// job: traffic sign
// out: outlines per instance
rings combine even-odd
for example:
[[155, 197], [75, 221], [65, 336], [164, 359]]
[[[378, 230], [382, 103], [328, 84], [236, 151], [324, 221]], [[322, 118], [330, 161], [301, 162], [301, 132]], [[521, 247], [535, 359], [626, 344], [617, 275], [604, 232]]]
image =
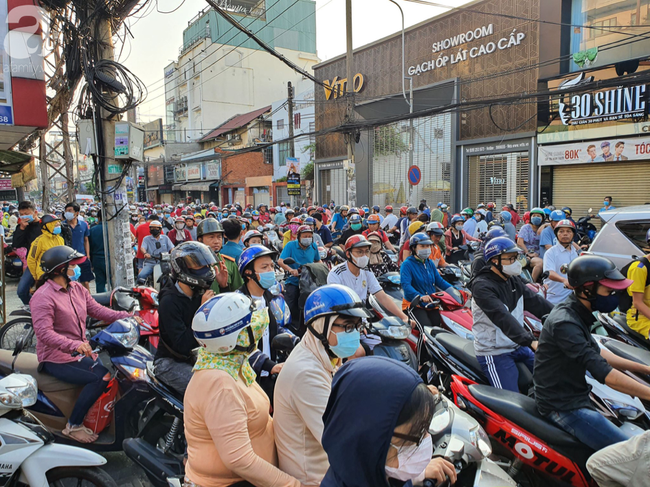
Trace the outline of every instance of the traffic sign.
[[421, 171], [419, 167], [415, 165], [412, 166], [408, 168], [408, 179], [410, 184], [413, 185], [417, 185], [420, 183], [421, 179]]

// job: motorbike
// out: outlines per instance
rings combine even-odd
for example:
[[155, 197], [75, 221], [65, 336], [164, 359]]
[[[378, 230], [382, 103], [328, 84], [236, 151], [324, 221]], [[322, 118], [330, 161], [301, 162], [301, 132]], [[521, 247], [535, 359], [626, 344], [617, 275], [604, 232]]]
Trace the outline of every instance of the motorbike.
[[591, 213], [593, 208], [589, 208], [588, 213], [590, 213], [586, 216], [579, 218], [576, 224], [576, 228], [577, 234], [579, 241], [579, 245], [589, 245], [594, 239], [596, 235], [597, 231], [596, 227], [589, 221], [592, 219]]
[[[600, 347], [604, 348], [621, 357], [635, 362], [650, 366], [650, 351], [609, 337], [594, 334], [592, 335]], [[626, 371], [625, 373], [645, 385], [650, 386], [650, 376]]]
[[[139, 415], [145, 403], [150, 397], [146, 367], [146, 363], [153, 360], [153, 356], [145, 349], [137, 345], [139, 337], [139, 329], [137, 323], [132, 317], [115, 322], [103, 329], [89, 341], [103, 366], [107, 368], [112, 377], [109, 387], [117, 387], [117, 400], [106, 405], [104, 411], [111, 413], [111, 421], [107, 429], [100, 434], [97, 442], [84, 446], [89, 449], [101, 452], [121, 450], [122, 441], [136, 434]], [[56, 441], [60, 443], [77, 444], [72, 440], [59, 434], [65, 427], [82, 387], [73, 384], [62, 382], [49, 375], [40, 372], [39, 362], [35, 354], [24, 352], [25, 345], [30, 342], [33, 329], [26, 329], [13, 351], [0, 350], [0, 376], [7, 376], [15, 371], [32, 376], [38, 384], [37, 401], [27, 409], [46, 425], [47, 429], [55, 432]]]
[[377, 279], [383, 290], [401, 307], [402, 302], [403, 298], [403, 294], [401, 286], [401, 280], [399, 272], [389, 272], [377, 277]]
[[141, 279], [137, 279], [138, 286], [154, 288], [158, 292], [159, 292], [163, 284], [164, 279], [171, 274], [170, 258], [169, 253], [164, 253], [159, 257], [155, 256], [151, 256], [152, 261], [153, 260], [157, 262], [154, 266], [152, 275], [143, 280]]
[[639, 347], [645, 350], [650, 350], [650, 340], [646, 339], [645, 337], [629, 327], [627, 323], [626, 314], [618, 312], [613, 312], [609, 314], [601, 313], [597, 313], [597, 319], [600, 324], [604, 328], [607, 335], [620, 341], [636, 347]]
[[99, 467], [108, 462], [101, 455], [80, 447], [64, 445], [54, 443], [54, 435], [32, 414], [25, 409], [36, 405], [39, 392], [37, 381], [28, 375], [14, 373], [0, 379], [0, 435], [4, 440], [0, 448], [0, 458], [2, 458], [2, 475], [5, 485], [24, 485], [37, 487], [56, 484], [65, 485], [71, 481], [81, 485], [84, 481], [98, 487], [117, 487], [115, 481]]
[[[329, 271], [328, 267], [321, 262], [317, 262], [300, 266], [299, 270], [300, 276], [299, 288], [300, 292], [298, 303], [300, 312], [300, 317], [293, 317], [292, 327], [292, 331], [301, 337], [304, 333], [303, 318], [304, 320], [304, 305], [309, 294], [316, 289], [327, 284], [327, 280], [326, 276]], [[297, 263], [292, 258], [288, 258], [283, 261], [287, 266], [291, 266]]]
[[23, 274], [23, 262], [19, 257], [14, 249], [7, 245], [4, 250], [4, 267], [5, 277], [9, 279], [20, 279]]

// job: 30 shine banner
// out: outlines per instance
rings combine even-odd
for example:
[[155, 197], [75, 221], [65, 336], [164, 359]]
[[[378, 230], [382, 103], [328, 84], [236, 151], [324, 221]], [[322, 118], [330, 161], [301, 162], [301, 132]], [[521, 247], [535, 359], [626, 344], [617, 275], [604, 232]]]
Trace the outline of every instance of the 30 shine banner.
[[648, 160], [650, 156], [650, 137], [635, 138], [603, 139], [557, 145], [538, 146], [538, 165], [544, 166], [568, 164], [613, 163], [638, 160]]

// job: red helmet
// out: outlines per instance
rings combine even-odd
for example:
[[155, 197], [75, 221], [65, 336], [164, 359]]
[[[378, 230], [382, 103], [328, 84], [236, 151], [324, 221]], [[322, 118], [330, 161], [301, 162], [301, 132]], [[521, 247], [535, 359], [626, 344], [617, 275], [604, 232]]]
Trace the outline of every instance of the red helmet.
[[295, 217], [291, 219], [289, 223], [292, 224], [296, 224], [300, 225], [302, 222], [303, 221], [299, 218]]
[[554, 232], [556, 236], [560, 228], [568, 228], [572, 230], [575, 236], [576, 230], [575, 224], [571, 221], [567, 219], [563, 219], [565, 220], [560, 220], [557, 224], [554, 229]]
[[270, 213], [276, 213], [276, 211], [275, 207], [271, 207], [269, 210]]
[[359, 215], [363, 218], [365, 216], [365, 212], [364, 210], [360, 208], [358, 211]]
[[373, 214], [368, 216], [367, 221], [368, 224], [379, 224], [381, 220], [378, 214]]
[[487, 204], [487, 208], [490, 210], [494, 209], [496, 205], [495, 204], [494, 202], [490, 202]]
[[400, 213], [406, 215], [408, 210], [408, 207], [407, 206], [403, 206], [401, 207], [400, 208]]
[[365, 236], [361, 235], [353, 235], [346, 240], [345, 247], [345, 252], [354, 248], [366, 247], [370, 247], [372, 244], [367, 240]]
[[393, 207], [391, 205], [387, 205], [385, 208], [385, 211], [391, 212], [393, 211]]
[[314, 231], [310, 226], [306, 225], [301, 225], [298, 229], [296, 235], [298, 239], [302, 233], [313, 233]]
[[176, 217], [175, 219], [175, 223], [179, 223], [180, 222], [185, 223], [185, 217]]

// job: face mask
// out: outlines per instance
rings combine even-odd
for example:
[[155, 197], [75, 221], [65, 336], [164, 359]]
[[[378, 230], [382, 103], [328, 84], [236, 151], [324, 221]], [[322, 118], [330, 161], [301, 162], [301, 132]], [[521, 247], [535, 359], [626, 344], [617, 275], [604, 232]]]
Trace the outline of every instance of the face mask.
[[330, 345], [330, 348], [335, 355], [343, 359], [352, 356], [356, 352], [360, 345], [360, 332], [356, 330], [349, 333], [343, 332], [335, 333], [337, 340], [337, 346]]
[[374, 242], [373, 241], [371, 248], [371, 252], [373, 253], [377, 253], [381, 251], [382, 246], [380, 243]]
[[310, 246], [312, 244], [313, 240], [312, 238], [304, 238], [300, 239], [300, 244], [304, 247]]
[[61, 232], [61, 227], [59, 226], [57, 227], [55, 227], [52, 232], [55, 235], [59, 235]]
[[183, 230], [185, 226], [185, 224], [180, 223], [175, 225], [176, 229], [181, 230]]
[[171, 217], [170, 216], [170, 214], [169, 213], [165, 213], [164, 217], [165, 216], [167, 218]]
[[276, 279], [274, 271], [267, 271], [269, 272], [259, 273], [259, 285], [264, 289], [268, 289], [276, 284]]
[[542, 218], [540, 217], [533, 217], [535, 218], [531, 218], [531, 223], [536, 226], [537, 226], [541, 225], [542, 221]]
[[247, 226], [245, 223], [242, 223], [242, 230], [246, 230]]
[[457, 231], [459, 231], [463, 229], [463, 224], [458, 224], [460, 225], [456, 225], [455, 227]]
[[74, 219], [74, 213], [72, 212], [65, 212], [64, 217], [65, 215], [66, 220], [70, 220]]
[[604, 313], [609, 313], [613, 311], [618, 307], [619, 303], [619, 296], [615, 293], [611, 295], [604, 296], [597, 294], [595, 296], [591, 301], [592, 306], [592, 310], [597, 311]]
[[517, 276], [521, 274], [522, 270], [522, 266], [521, 262], [517, 261], [513, 263], [508, 265], [503, 265], [502, 268], [502, 272], [505, 274], [509, 276]]
[[150, 232], [152, 236], [156, 237], [160, 235], [161, 231], [162, 230], [155, 228], [157, 229], [150, 229]]
[[369, 256], [364, 256], [360, 257], [353, 257], [353, 261], [356, 266], [363, 269], [367, 267], [369, 262]]
[[417, 255], [420, 259], [425, 260], [429, 258], [431, 254], [431, 249], [422, 249], [418, 251], [417, 250]]
[[352, 227], [350, 228], [356, 231], [356, 230], [360, 230], [362, 228], [362, 224], [360, 223], [352, 223], [350, 226]]
[[[406, 482], [417, 478], [423, 473], [431, 460], [433, 452], [433, 448], [431, 436], [427, 435], [425, 439], [418, 445], [412, 445], [398, 449], [398, 462], [399, 466], [397, 468], [386, 466], [386, 473], [388, 477]], [[392, 449], [396, 447], [391, 444]]]
[[68, 276], [71, 281], [76, 281], [80, 278], [81, 272], [80, 268], [79, 266], [75, 266], [74, 270], [73, 268], [74, 273], [72, 276]]
[[33, 215], [23, 215], [25, 216], [20, 216], [21, 220], [30, 222], [34, 220], [34, 219]]
[[610, 204], [610, 202], [608, 201], [604, 201], [604, 206], [609, 206]]

